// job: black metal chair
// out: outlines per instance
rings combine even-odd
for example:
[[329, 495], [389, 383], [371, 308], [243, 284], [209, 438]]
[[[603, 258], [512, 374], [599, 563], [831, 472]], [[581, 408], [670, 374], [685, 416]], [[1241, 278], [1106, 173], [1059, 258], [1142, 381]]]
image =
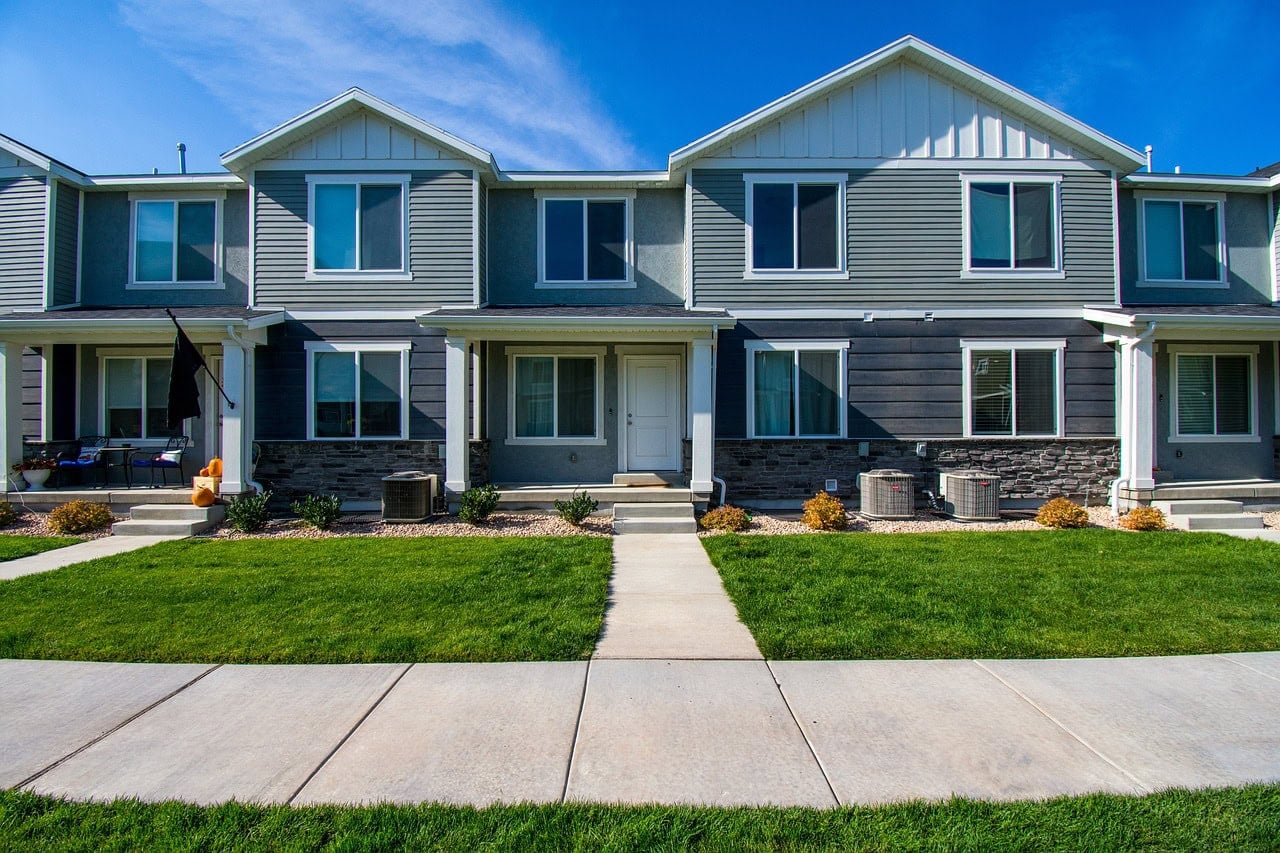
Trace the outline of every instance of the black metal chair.
[[167, 486], [167, 470], [176, 470], [178, 474], [178, 485], [182, 485], [184, 479], [183, 458], [192, 440], [187, 436], [174, 436], [169, 438], [163, 451], [141, 450], [131, 456], [130, 464], [133, 469], [147, 469], [150, 473], [150, 484], [154, 489], [154, 472], [159, 469], [162, 474], [162, 485]]
[[74, 471], [77, 475], [79, 483], [84, 484], [85, 472], [97, 469], [101, 470], [102, 487], [107, 486], [107, 477], [108, 467], [107, 462], [100, 450], [109, 445], [109, 436], [81, 436], [74, 451], [66, 450], [57, 454], [59, 483], [62, 484], [62, 479]]

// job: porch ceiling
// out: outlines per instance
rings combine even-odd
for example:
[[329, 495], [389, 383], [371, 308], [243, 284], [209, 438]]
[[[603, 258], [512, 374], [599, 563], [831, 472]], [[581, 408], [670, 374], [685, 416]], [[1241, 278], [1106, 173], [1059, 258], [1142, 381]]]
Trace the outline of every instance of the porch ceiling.
[[641, 339], [685, 339], [714, 336], [719, 329], [731, 328], [737, 322], [724, 310], [693, 310], [678, 306], [654, 305], [586, 306], [553, 305], [549, 306], [489, 306], [481, 308], [441, 308], [420, 315], [416, 320], [424, 327], [443, 328], [447, 335], [481, 339], [520, 337], [525, 339], [569, 335], [579, 337]]
[[[173, 323], [161, 307], [133, 308], [73, 308], [35, 312], [14, 312], [0, 315], [0, 341], [37, 344], [48, 343], [166, 343], [172, 341], [174, 333]], [[229, 329], [243, 335], [284, 321], [283, 311], [260, 311], [234, 306], [177, 308], [171, 309], [186, 332], [196, 342], [216, 342], [227, 338]]]

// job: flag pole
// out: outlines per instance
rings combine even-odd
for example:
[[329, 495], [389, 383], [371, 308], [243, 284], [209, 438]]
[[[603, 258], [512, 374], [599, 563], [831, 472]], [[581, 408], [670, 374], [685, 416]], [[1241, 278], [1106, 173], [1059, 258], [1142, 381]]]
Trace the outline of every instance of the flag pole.
[[[201, 356], [201, 367], [206, 370], [209, 377], [228, 405], [230, 409], [235, 409], [235, 402], [231, 400], [216, 378], [208, 368], [208, 367]], [[185, 334], [171, 310], [166, 307], [165, 312], [177, 328], [179, 332]]]

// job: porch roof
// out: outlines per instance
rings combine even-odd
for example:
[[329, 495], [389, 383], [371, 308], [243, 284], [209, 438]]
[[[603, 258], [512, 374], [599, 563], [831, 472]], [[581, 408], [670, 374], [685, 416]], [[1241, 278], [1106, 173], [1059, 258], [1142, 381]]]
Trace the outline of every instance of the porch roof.
[[[105, 308], [81, 307], [42, 311], [0, 313], [0, 339], [39, 343], [47, 341], [86, 343], [121, 340], [122, 335], [131, 342], [149, 342], [153, 339], [172, 340], [173, 324], [163, 307]], [[240, 332], [250, 332], [283, 322], [285, 318], [284, 311], [263, 311], [234, 306], [171, 307], [184, 330], [195, 340], [220, 340], [228, 336], [228, 329]]]
[[1083, 319], [1105, 325], [1135, 329], [1141, 329], [1152, 323], [1156, 324], [1157, 333], [1183, 331], [1235, 331], [1260, 333], [1269, 338], [1280, 332], [1280, 306], [1267, 304], [1223, 304], [1219, 305], [1103, 305], [1084, 306]]
[[422, 326], [446, 329], [447, 334], [477, 337], [511, 334], [573, 334], [577, 336], [596, 334], [611, 336], [655, 334], [689, 337], [714, 335], [717, 329], [734, 327], [735, 319], [722, 309], [689, 309], [682, 306], [644, 304], [611, 306], [559, 305], [533, 306], [487, 306], [479, 308], [441, 308], [420, 315], [417, 319]]

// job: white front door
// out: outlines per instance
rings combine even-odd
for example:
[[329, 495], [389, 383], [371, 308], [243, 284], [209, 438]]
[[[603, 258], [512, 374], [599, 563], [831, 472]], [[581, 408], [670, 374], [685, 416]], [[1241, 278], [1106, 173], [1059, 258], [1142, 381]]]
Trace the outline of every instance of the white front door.
[[681, 428], [679, 357], [674, 355], [625, 356], [625, 423], [626, 463], [628, 471], [671, 471], [679, 469]]

